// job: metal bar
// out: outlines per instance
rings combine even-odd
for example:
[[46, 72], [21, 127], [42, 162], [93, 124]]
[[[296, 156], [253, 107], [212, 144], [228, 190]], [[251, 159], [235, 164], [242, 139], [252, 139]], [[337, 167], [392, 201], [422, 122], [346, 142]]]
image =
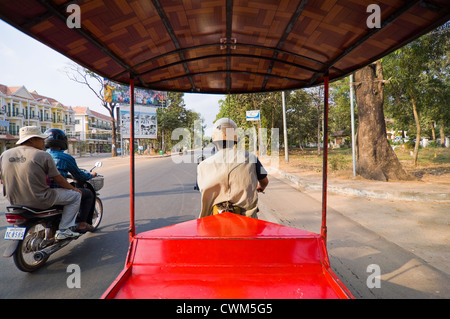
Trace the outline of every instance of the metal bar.
[[[276, 49], [280, 49], [283, 45], [289, 34], [292, 30], [297, 21], [301, 14], [308, 1], [309, 0], [304, 0], [299, 3], [299, 4], [296, 10], [292, 16], [286, 28], [277, 45]], [[269, 66], [267, 73], [268, 75], [271, 74], [273, 67], [275, 63], [276, 62], [272, 61]], [[264, 90], [266, 86], [269, 79], [267, 75], [262, 85], [262, 89]], [[274, 51], [273, 58], [276, 59], [278, 55], [278, 51]]]
[[[326, 68], [326, 64], [318, 60], [305, 56], [291, 52], [279, 49], [266, 47], [261, 45], [248, 44], [244, 43], [232, 43], [238, 50], [240, 47], [245, 48], [251, 48], [263, 50], [268, 50], [282, 54], [306, 60], [320, 65]], [[198, 49], [214, 47], [221, 46], [217, 43], [198, 45], [186, 48], [182, 48], [171, 51], [151, 58], [135, 65], [134, 68], [138, 69], [142, 67], [159, 59], [173, 55], [177, 55]], [[111, 77], [112, 79], [123, 76], [127, 71], [123, 71], [112, 76]], [[335, 67], [331, 67], [329, 69], [344, 75], [344, 71], [340, 70]], [[318, 72], [325, 73], [320, 70], [315, 70], [310, 68], [309, 70], [313, 72]], [[299, 64], [292, 64], [302, 68], [307, 68]], [[258, 58], [263, 56], [257, 56], [249, 55], [249, 57]], [[292, 62], [284, 62], [278, 59], [275, 61], [286, 63], [290, 63]], [[148, 72], [151, 72], [151, 70], [138, 74], [142, 75]], [[132, 59], [137, 59], [137, 56], [133, 56]], [[190, 61], [189, 59], [186, 59], [186, 63]], [[272, 58], [266, 57], [269, 59], [274, 59]], [[177, 63], [183, 62], [182, 60]], [[233, 56], [237, 56], [235, 53]], [[213, 55], [209, 57], [215, 57]], [[223, 54], [218, 56], [224, 56]]]
[[255, 59], [255, 58], [272, 61], [273, 63], [277, 62], [283, 64], [306, 70], [314, 73], [321, 72], [321, 70], [317, 70], [298, 64], [283, 60], [278, 59], [273, 57], [261, 56], [256, 56], [248, 54], [233, 54], [221, 54], [207, 55], [178, 61], [154, 68], [150, 70], [138, 73], [139, 76], [147, 75], [151, 73], [169, 68], [180, 64], [194, 62], [200, 60], [227, 57], [227, 71], [228, 69], [228, 60], [230, 57], [245, 58]]
[[388, 17], [384, 19], [382, 23], [380, 28], [375, 28], [371, 29], [368, 33], [359, 39], [350, 46], [344, 50], [344, 52], [329, 63], [328, 66], [332, 66], [342, 59], [365, 42], [392, 23], [398, 18], [404, 15], [405, 11], [406, 12], [419, 3], [423, 0], [415, 0], [413, 1], [406, 1], [405, 4]]
[[[374, 36], [380, 31], [392, 23], [406, 12], [419, 3], [420, 3], [424, 0], [413, 0], [409, 1], [405, 1], [404, 5], [398, 9], [392, 14], [383, 20], [380, 28], [374, 28], [351, 44], [351, 45], [344, 50], [343, 53], [328, 63], [324, 70], [327, 70], [333, 66], [342, 59], [348, 55], [357, 48]], [[310, 85], [313, 85], [320, 75], [318, 72], [311, 80]]]
[[[42, 22], [47, 20], [53, 16], [53, 13], [50, 11], [46, 11], [45, 13], [39, 16], [37, 16], [32, 19], [21, 25], [22, 28], [29, 29], [38, 24]], [[65, 11], [66, 11], [67, 7], [72, 4], [76, 4], [80, 2], [80, 0], [73, 0], [71, 1], [66, 2], [63, 4], [58, 6], [56, 9], [58, 12]]]
[[135, 192], [134, 188], [135, 184], [135, 169], [134, 146], [134, 88], [134, 80], [130, 75], [130, 217], [129, 238], [131, 243], [135, 235], [135, 201], [134, 203], [135, 196]]
[[226, 3], [226, 36], [227, 46], [226, 50], [227, 54], [226, 61], [226, 71], [227, 69], [226, 78], [226, 89], [227, 93], [229, 93], [231, 89], [232, 81], [231, 74], [228, 72], [231, 68], [231, 56], [230, 58], [231, 51], [231, 47], [230, 47], [232, 32], [233, 4], [233, 0], [227, 0]]
[[[176, 36], [173, 28], [163, 8], [159, 0], [152, 0], [152, 2], [155, 8], [171, 39], [174, 45], [177, 50], [181, 49], [181, 46]], [[188, 77], [188, 79], [191, 85], [191, 90], [195, 92], [196, 91], [196, 87], [194, 82], [192, 78], [189, 74], [190, 74], [190, 71], [188, 66], [187, 63], [183, 63], [183, 66], [186, 73]], [[180, 52], [179, 56], [182, 61], [186, 60], [183, 52]]]
[[[86, 40], [93, 45], [103, 53], [117, 63], [129, 73], [135, 75], [136, 73], [134, 69], [129, 65], [120, 57], [111, 50], [103, 43], [96, 39], [91, 33], [86, 30], [82, 28], [74, 28], [73, 31], [77, 33]], [[51, 14], [59, 19], [65, 23], [67, 18], [64, 14], [59, 11], [63, 6], [60, 6], [56, 8], [51, 2], [43, 0], [38, 0], [39, 3], [48, 10]], [[139, 81], [143, 84], [142, 80], [138, 77], [137, 77]]]
[[196, 76], [208, 74], [213, 74], [224, 73], [228, 72], [232, 74], [233, 73], [246, 74], [251, 75], [255, 75], [265, 77], [263, 76], [268, 76], [280, 79], [286, 79], [284, 80], [294, 81], [306, 84], [308, 82], [307, 81], [285, 76], [280, 76], [273, 74], [260, 73], [256, 72], [244, 71], [232, 70], [226, 71], [220, 70], [218, 71], [211, 71], [194, 73], [186, 74], [181, 75], [152, 82], [147, 83], [149, 87], [162, 83], [173, 80], [176, 80], [190, 76], [194, 77]]
[[350, 96], [351, 116], [351, 131], [352, 137], [351, 135], [352, 147], [352, 156], [353, 172], [353, 176], [356, 176], [356, 152], [355, 133], [355, 129], [354, 108], [354, 104], [353, 83], [353, 73], [352, 75], [351, 73], [349, 82], [350, 88]]
[[323, 141], [323, 170], [322, 193], [322, 216], [321, 235], [324, 239], [325, 245], [327, 241], [327, 228], [326, 224], [327, 206], [327, 169], [328, 147], [328, 110], [329, 104], [328, 106], [329, 84], [329, 77], [328, 72], [324, 78], [324, 110]]

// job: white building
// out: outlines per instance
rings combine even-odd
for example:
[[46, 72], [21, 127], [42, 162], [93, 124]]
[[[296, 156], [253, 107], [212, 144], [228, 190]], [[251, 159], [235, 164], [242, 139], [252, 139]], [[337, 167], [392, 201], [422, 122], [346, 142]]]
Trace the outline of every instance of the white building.
[[[40, 126], [42, 133], [51, 128], [58, 128], [64, 131], [69, 138], [69, 147], [68, 152], [72, 154], [79, 154], [80, 148], [89, 153], [109, 151], [111, 146], [111, 126], [110, 117], [104, 115], [97, 112], [91, 111], [87, 108], [73, 108], [69, 106], [65, 106], [55, 99], [41, 95], [34, 91], [30, 92], [25, 86], [10, 87], [0, 84], [0, 153], [9, 148], [14, 147], [16, 142], [19, 138], [19, 131], [21, 127], [33, 125], [34, 126]], [[75, 125], [77, 119], [80, 123], [85, 121], [85, 125]], [[75, 113], [77, 109], [79, 114]]]
[[75, 114], [75, 135], [71, 136], [78, 139], [82, 145], [83, 150], [88, 153], [111, 152], [112, 134], [112, 130], [111, 117], [105, 115], [91, 110], [87, 107], [73, 107]]

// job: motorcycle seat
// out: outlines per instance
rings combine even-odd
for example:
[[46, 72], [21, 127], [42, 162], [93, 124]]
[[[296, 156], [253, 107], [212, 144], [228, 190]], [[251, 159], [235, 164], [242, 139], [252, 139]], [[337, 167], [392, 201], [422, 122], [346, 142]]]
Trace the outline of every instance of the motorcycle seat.
[[24, 209], [36, 214], [40, 214], [41, 213], [50, 211], [55, 210], [62, 210], [64, 206], [62, 205], [55, 205], [49, 208], [41, 209], [29, 207], [21, 205], [10, 205], [6, 207], [8, 211], [18, 209]]

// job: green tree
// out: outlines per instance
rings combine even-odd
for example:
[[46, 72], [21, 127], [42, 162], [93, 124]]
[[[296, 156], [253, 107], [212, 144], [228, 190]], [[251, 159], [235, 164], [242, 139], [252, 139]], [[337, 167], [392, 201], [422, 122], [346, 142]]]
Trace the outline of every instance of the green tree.
[[[283, 141], [283, 129], [282, 96], [281, 92], [269, 92], [267, 93], [239, 94], [227, 95], [225, 99], [219, 102], [219, 112], [216, 116], [216, 119], [227, 117], [232, 119], [241, 128], [245, 130], [253, 126], [258, 127], [257, 122], [246, 121], [246, 111], [253, 110], [260, 110], [261, 114], [261, 127], [268, 129], [267, 135], [268, 139], [267, 144], [270, 143], [271, 130], [278, 127], [280, 136], [278, 140]], [[293, 144], [300, 144], [316, 140], [318, 126], [321, 127], [321, 118], [323, 99], [319, 89], [289, 91], [285, 92], [286, 100], [286, 113], [289, 141]]]
[[386, 101], [388, 106], [388, 113], [401, 125], [411, 125], [411, 119], [414, 120], [416, 139], [414, 151], [414, 164], [417, 165], [422, 128], [428, 123], [436, 121], [443, 131], [449, 122], [449, 113], [448, 109], [449, 95], [448, 73], [449, 55], [448, 22], [447, 24], [394, 52], [383, 59], [383, 66], [386, 75], [389, 79]]
[[379, 59], [376, 63], [373, 63], [355, 72], [355, 93], [358, 106], [358, 132], [357, 145], [358, 155], [356, 169], [358, 174], [365, 178], [370, 179], [383, 181], [394, 180], [409, 180], [413, 178], [404, 171], [396, 155], [387, 140], [385, 119], [383, 107], [384, 103], [384, 87], [385, 83], [383, 73], [382, 63]]
[[427, 68], [424, 74], [427, 92], [423, 102], [428, 106], [426, 109], [426, 115], [429, 120], [430, 128], [434, 128], [435, 122], [439, 131], [441, 146], [445, 146], [445, 132], [450, 127], [450, 83], [449, 79], [450, 73], [450, 42], [449, 37], [450, 25], [450, 21], [425, 36], [422, 40], [428, 42], [432, 50], [431, 57], [427, 62]]
[[237, 125], [239, 127], [244, 129], [250, 127], [250, 125], [246, 120], [246, 110], [252, 110], [251, 102], [248, 94], [237, 94], [235, 95], [226, 95], [225, 99], [219, 101], [219, 111], [216, 116], [216, 120], [223, 118], [229, 118], [233, 120]]
[[257, 126], [256, 122], [248, 121], [246, 119], [246, 111], [253, 110], [259, 110], [261, 118], [261, 128], [266, 128], [268, 140], [262, 145], [266, 145], [270, 144], [271, 128], [282, 128], [281, 105], [281, 92], [270, 92], [266, 93], [238, 94], [227, 95], [225, 99], [219, 101], [219, 112], [216, 116], [216, 120], [225, 117], [232, 119], [238, 126], [244, 130], [251, 128], [253, 125]]
[[[164, 141], [164, 152], [178, 142], [171, 139], [172, 131], [178, 128], [187, 128], [193, 133], [194, 122], [198, 120], [202, 121], [200, 115], [200, 114], [186, 108], [184, 100], [184, 93], [180, 92], [167, 92], [167, 108], [157, 108], [158, 130], [158, 134], [161, 138], [161, 144], [162, 146]], [[190, 141], [193, 141], [192, 137]]]
[[[345, 135], [351, 136], [351, 120], [350, 99], [350, 95], [349, 78], [347, 77], [343, 79], [330, 84], [330, 96], [329, 119], [329, 132], [344, 131]], [[355, 106], [355, 118], [357, 115], [357, 109]]]
[[306, 143], [306, 142], [315, 140], [317, 133], [318, 112], [313, 103], [313, 93], [307, 90], [297, 90], [286, 95], [286, 118], [288, 130], [289, 141], [293, 144], [293, 141], [298, 141], [299, 147], [302, 148], [302, 144]]

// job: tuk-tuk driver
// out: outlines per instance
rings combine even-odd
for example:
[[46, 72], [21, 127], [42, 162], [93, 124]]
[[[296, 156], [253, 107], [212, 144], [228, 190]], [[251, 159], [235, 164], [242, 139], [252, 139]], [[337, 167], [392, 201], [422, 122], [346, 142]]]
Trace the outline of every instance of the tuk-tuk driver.
[[234, 121], [228, 118], [223, 118], [216, 121], [212, 130], [212, 140], [218, 150], [214, 155], [208, 158], [199, 164], [197, 169], [198, 187], [201, 193], [201, 209], [200, 218], [226, 211], [230, 211], [234, 213], [250, 217], [257, 218], [258, 207], [257, 209], [258, 196], [257, 192], [263, 192], [268, 183], [267, 173], [258, 159], [255, 155], [245, 150], [238, 150], [236, 147], [238, 139], [237, 125]]

